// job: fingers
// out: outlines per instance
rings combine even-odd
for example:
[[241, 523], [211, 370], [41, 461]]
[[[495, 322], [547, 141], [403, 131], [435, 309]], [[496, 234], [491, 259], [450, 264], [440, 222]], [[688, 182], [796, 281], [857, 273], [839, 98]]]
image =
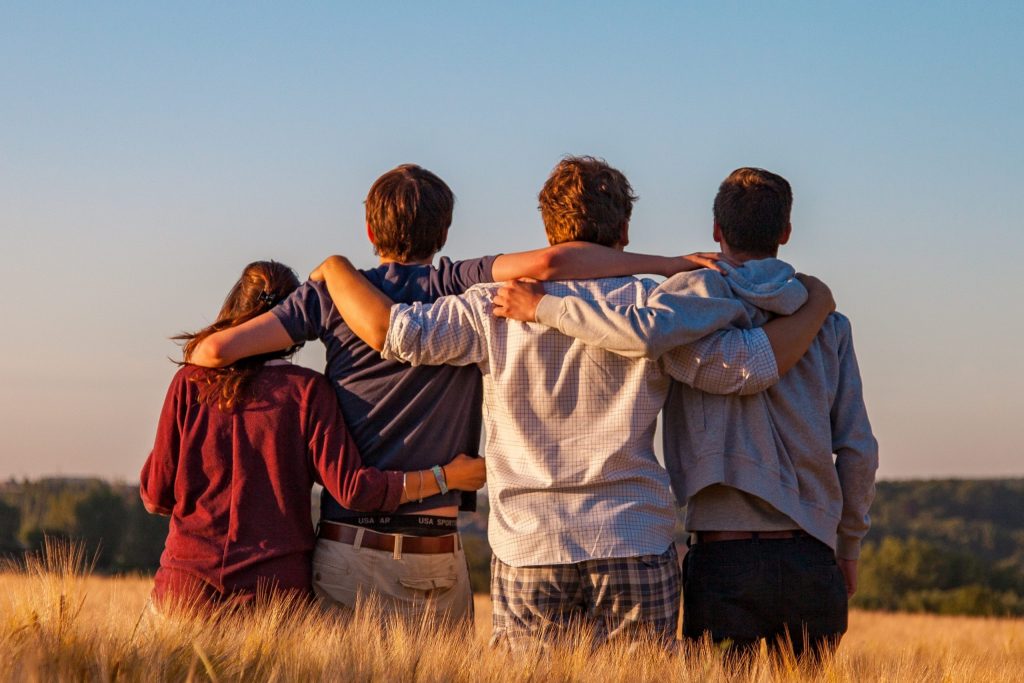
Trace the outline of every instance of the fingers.
[[507, 282], [503, 284], [493, 296], [491, 302], [491, 313], [497, 317], [526, 321], [533, 321], [537, 302], [544, 292], [542, 285], [536, 282], [521, 280]]
[[312, 281], [324, 281], [325, 279], [322, 270], [322, 266], [319, 266], [309, 274], [308, 279]]
[[720, 273], [724, 273], [724, 271], [717, 261], [717, 259], [713, 259], [701, 256], [691, 256], [690, 259], [693, 263], [697, 264], [705, 268], [713, 270]]
[[719, 252], [696, 252], [683, 257], [688, 261], [696, 268], [707, 268], [726, 275], [722, 263], [728, 264], [734, 267], [739, 267], [738, 263]]
[[505, 318], [509, 317], [509, 310], [510, 302], [503, 286], [494, 296], [492, 299], [492, 314], [497, 317], [501, 317]]

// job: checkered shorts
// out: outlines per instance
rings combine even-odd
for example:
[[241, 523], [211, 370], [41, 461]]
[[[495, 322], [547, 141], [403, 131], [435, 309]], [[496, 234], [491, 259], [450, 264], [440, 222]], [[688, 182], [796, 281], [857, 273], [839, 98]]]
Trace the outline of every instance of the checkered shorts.
[[595, 646], [623, 635], [649, 635], [669, 641], [675, 639], [680, 607], [681, 575], [676, 549], [673, 543], [663, 554], [589, 560], [573, 564], [519, 567], [506, 564], [493, 555], [491, 560], [492, 646], [516, 647], [523, 638], [544, 638], [555, 636], [578, 625], [593, 629]]

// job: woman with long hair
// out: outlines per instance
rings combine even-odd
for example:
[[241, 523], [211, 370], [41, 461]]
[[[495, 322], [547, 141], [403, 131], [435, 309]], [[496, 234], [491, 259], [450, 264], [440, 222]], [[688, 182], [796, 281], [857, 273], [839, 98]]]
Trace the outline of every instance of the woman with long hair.
[[[172, 517], [154, 588], [154, 602], [161, 607], [173, 601], [248, 602], [261, 590], [311, 595], [311, 556], [315, 541], [311, 520], [311, 486], [319, 482], [347, 508], [362, 511], [391, 511], [412, 497], [420, 498], [438, 493], [439, 483], [431, 471], [406, 473], [365, 467], [344, 423], [333, 388], [322, 375], [286, 361], [296, 348], [244, 360], [222, 369], [207, 369], [187, 364], [192, 349], [213, 332], [233, 327], [271, 309], [300, 285], [290, 268], [272, 261], [250, 263], [227, 296], [215, 323], [197, 332], [183, 335], [185, 360], [170, 385], [158, 425], [154, 447], [141, 473], [141, 497], [148, 511]], [[484, 484], [483, 460], [461, 455], [443, 469], [450, 489], [475, 490]]]

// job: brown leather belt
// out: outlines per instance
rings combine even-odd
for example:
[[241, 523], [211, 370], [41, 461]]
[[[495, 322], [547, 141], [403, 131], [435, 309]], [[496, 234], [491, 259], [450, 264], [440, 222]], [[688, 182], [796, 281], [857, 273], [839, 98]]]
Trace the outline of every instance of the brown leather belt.
[[698, 531], [693, 533], [691, 537], [697, 543], [759, 539], [765, 539], [769, 540], [798, 538], [807, 536], [806, 532], [798, 529], [794, 530], [766, 531]]
[[394, 551], [396, 538], [401, 537], [401, 552], [416, 554], [437, 554], [454, 552], [458, 548], [457, 534], [434, 537], [425, 537], [380, 533], [368, 529], [325, 521], [321, 521], [317, 537], [354, 546], [358, 532], [363, 531], [360, 547], [390, 552]]

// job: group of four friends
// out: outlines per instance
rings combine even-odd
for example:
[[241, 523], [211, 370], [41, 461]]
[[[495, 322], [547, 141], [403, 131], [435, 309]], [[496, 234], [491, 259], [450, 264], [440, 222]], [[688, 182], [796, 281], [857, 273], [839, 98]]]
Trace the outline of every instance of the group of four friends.
[[[141, 474], [141, 495], [149, 511], [171, 515], [170, 530], [153, 589], [157, 606], [186, 599], [212, 603], [250, 601], [261, 587], [315, 595], [325, 604], [349, 609], [372, 594], [386, 612], [464, 622], [472, 620], [473, 598], [456, 520], [459, 510], [473, 509], [486, 472], [490, 509], [492, 644], [511, 647], [583, 624], [597, 643], [626, 636], [675, 640], [682, 591], [684, 637], [729, 641], [742, 651], [764, 640], [799, 654], [833, 648], [844, 632], [878, 464], [848, 319], [837, 312], [828, 287], [776, 257], [791, 235], [792, 190], [786, 179], [762, 169], [740, 168], [725, 178], [714, 201], [713, 235], [722, 252], [663, 258], [626, 252], [634, 193], [624, 174], [597, 158], [568, 156], [555, 167], [538, 196], [549, 248], [434, 265], [452, 222], [454, 195], [440, 177], [416, 165], [401, 165], [377, 179], [366, 198], [366, 229], [381, 265], [361, 272], [339, 255], [326, 259], [303, 285], [286, 266], [270, 261], [247, 265], [213, 325], [184, 337], [184, 363], [169, 387], [152, 452]], [[326, 377], [286, 362], [296, 348], [316, 338], [326, 346]], [[689, 548], [681, 566], [674, 541], [677, 505], [684, 506]], [[309, 522], [309, 492], [314, 481], [324, 485], [318, 529]], [[664, 468], [654, 456], [655, 423], [663, 411]], [[634, 273], [664, 274], [664, 283], [633, 277]]]

